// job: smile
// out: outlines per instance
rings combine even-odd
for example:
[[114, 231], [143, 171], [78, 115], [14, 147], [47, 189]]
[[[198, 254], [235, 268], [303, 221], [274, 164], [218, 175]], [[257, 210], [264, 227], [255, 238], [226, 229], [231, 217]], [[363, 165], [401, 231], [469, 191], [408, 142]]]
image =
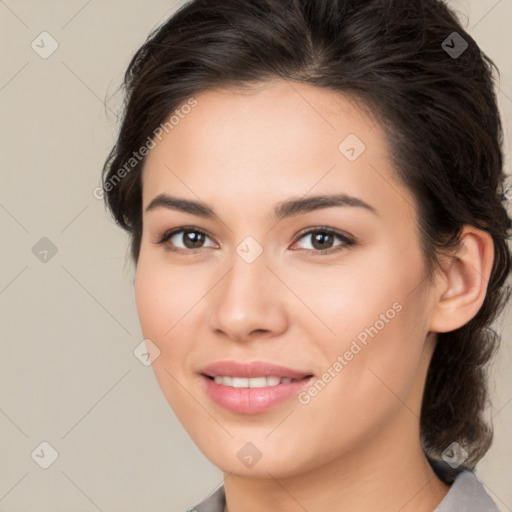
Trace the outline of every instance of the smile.
[[217, 384], [237, 388], [259, 388], [276, 386], [280, 384], [290, 383], [291, 382], [300, 379], [293, 379], [285, 377], [271, 376], [266, 377], [264, 376], [251, 378], [241, 377], [220, 376], [216, 376], [212, 378]]

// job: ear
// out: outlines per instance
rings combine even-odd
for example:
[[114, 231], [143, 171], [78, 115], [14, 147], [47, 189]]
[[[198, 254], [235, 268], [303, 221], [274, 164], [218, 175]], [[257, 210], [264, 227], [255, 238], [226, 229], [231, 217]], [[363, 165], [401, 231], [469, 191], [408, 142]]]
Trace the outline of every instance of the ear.
[[467, 323], [477, 314], [485, 299], [489, 280], [494, 258], [494, 245], [491, 234], [468, 225], [463, 228], [460, 238], [461, 245], [455, 254], [448, 257], [446, 266], [438, 273], [434, 287], [434, 301], [430, 321], [430, 331], [437, 332], [448, 332], [458, 329]]

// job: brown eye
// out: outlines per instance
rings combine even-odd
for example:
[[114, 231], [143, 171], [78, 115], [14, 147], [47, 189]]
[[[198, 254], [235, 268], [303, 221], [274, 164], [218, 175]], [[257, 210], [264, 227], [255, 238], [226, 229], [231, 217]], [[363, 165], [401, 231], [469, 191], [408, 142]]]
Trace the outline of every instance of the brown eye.
[[189, 250], [200, 249], [204, 247], [215, 247], [215, 243], [211, 243], [208, 245], [204, 245], [207, 240], [211, 240], [206, 233], [201, 230], [193, 228], [178, 228], [164, 234], [156, 243], [159, 245], [166, 244], [171, 250], [180, 250], [184, 251]]
[[[305, 249], [315, 252], [323, 252], [332, 250], [337, 250], [344, 247], [353, 245], [355, 242], [351, 238], [331, 229], [317, 228], [303, 233], [298, 240], [311, 239], [310, 247], [305, 247]], [[336, 244], [336, 240], [341, 242]]]
[[322, 250], [331, 248], [334, 241], [334, 237], [331, 233], [321, 232], [316, 232], [312, 237], [312, 245], [315, 249]]
[[204, 242], [205, 238], [205, 234], [195, 231], [191, 231], [187, 230], [182, 232], [181, 239], [186, 248], [192, 249], [201, 247]]

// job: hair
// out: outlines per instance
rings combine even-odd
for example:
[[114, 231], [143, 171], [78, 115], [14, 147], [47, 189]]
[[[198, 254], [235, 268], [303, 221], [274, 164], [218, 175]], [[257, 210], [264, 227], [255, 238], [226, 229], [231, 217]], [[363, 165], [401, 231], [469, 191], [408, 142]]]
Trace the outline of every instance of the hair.
[[[511, 292], [505, 283], [511, 267], [511, 253], [507, 241], [512, 223], [505, 207], [505, 180], [502, 157], [503, 133], [494, 87], [494, 62], [486, 56], [458, 21], [455, 13], [441, 0], [194, 0], [183, 5], [170, 18], [154, 30], [133, 57], [124, 76], [125, 103], [118, 138], [104, 165], [102, 177], [105, 202], [119, 225], [131, 235], [131, 258], [138, 263], [142, 231], [142, 172], [144, 159], [132, 159], [134, 153], [155, 137], [158, 127], [195, 94], [216, 88], [249, 88], [276, 79], [310, 84], [343, 94], [369, 109], [381, 123], [398, 178], [415, 197], [421, 246], [430, 280], [441, 263], [439, 256], [459, 248], [462, 229], [466, 224], [488, 232], [493, 238], [495, 254], [484, 303], [469, 323], [451, 332], [437, 334], [437, 342], [427, 374], [420, 418], [421, 443], [428, 457], [440, 459], [444, 450], [455, 440], [469, 453], [462, 467], [473, 468], [492, 443], [492, 427], [484, 418], [488, 400], [487, 367], [498, 346], [500, 337], [490, 326], [502, 310]], [[449, 54], [449, 48], [455, 47], [454, 31], [468, 44], [460, 55]]]

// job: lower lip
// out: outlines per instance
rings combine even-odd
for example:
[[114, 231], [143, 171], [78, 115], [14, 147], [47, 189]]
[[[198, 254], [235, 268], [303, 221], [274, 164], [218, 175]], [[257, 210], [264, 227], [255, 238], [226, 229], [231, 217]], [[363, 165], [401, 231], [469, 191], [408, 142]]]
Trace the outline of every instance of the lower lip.
[[308, 377], [293, 382], [258, 388], [236, 388], [216, 383], [214, 380], [202, 375], [201, 377], [205, 384], [207, 393], [214, 402], [227, 409], [234, 412], [246, 414], [254, 414], [263, 412], [297, 395], [301, 389], [307, 385], [313, 377]]

